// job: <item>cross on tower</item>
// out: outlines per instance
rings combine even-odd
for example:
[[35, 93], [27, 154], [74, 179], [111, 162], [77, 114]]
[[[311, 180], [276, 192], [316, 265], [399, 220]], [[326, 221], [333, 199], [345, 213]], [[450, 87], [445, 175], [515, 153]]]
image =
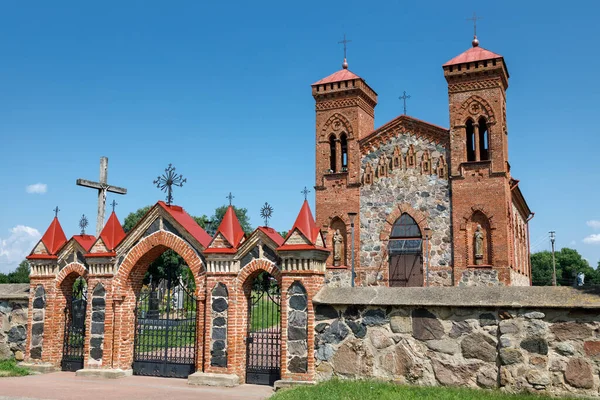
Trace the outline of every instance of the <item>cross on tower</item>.
[[83, 179], [77, 179], [76, 183], [77, 185], [95, 189], [98, 191], [98, 208], [97, 213], [96, 234], [97, 238], [100, 234], [104, 225], [106, 198], [106, 193], [109, 192], [125, 195], [127, 193], [127, 189], [110, 185], [107, 183], [108, 157], [100, 157], [100, 177], [99, 182], [95, 182]]
[[477, 36], [476, 31], [476, 26], [477, 20], [483, 19], [483, 17], [479, 17], [475, 14], [477, 13], [475, 12], [473, 13], [473, 17], [469, 18], [467, 18], [467, 21], [473, 21], [474, 27], [474, 38], [478, 37]]
[[304, 194], [305, 201], [307, 200], [307, 196], [309, 192], [310, 194], [310, 190], [308, 190], [306, 186], [305, 186], [303, 190], [300, 192]]
[[346, 38], [346, 34], [344, 32], [344, 38], [343, 40], [338, 42], [338, 44], [343, 44], [344, 48], [344, 57], [343, 68], [346, 69], [348, 68], [347, 57], [347, 43], [351, 42], [351, 40], [347, 40]]
[[406, 91], [404, 91], [402, 96], [399, 97], [399, 99], [403, 100], [403, 107], [404, 113], [402, 114], [406, 115], [407, 111], [406, 102], [406, 100], [411, 98], [411, 96], [406, 94]]
[[236, 197], [235, 196], [234, 197], [230, 191], [227, 197], [226, 195], [226, 197], [229, 201], [229, 206], [233, 205], [232, 204], [232, 199]]
[[55, 218], [57, 218], [58, 214], [58, 213], [60, 210], [57, 205], [54, 210], [53, 210], [55, 214]]
[[165, 172], [163, 175], [156, 177], [158, 178], [152, 182], [160, 189], [167, 192], [166, 202], [170, 206], [173, 200], [172, 191], [172, 186], [177, 186], [181, 187], [188, 181], [180, 174], [175, 173], [175, 169], [170, 163], [165, 170]]
[[118, 203], [113, 199], [112, 203], [111, 204], [112, 208], [112, 212], [114, 213], [116, 205], [118, 205]]

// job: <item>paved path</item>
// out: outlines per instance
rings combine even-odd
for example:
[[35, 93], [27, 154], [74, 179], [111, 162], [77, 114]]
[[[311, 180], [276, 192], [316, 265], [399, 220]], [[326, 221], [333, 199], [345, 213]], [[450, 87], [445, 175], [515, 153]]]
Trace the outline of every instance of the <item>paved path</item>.
[[187, 379], [177, 379], [134, 376], [117, 379], [112, 379], [77, 377], [72, 372], [56, 372], [56, 373], [10, 378], [0, 378], [0, 400], [15, 399], [27, 400], [34, 399], [78, 400], [84, 398], [95, 399], [144, 399], [177, 400], [181, 399], [208, 400], [252, 400], [265, 399], [273, 393], [271, 386], [243, 385], [233, 388], [220, 388], [201, 386], [187, 386]]

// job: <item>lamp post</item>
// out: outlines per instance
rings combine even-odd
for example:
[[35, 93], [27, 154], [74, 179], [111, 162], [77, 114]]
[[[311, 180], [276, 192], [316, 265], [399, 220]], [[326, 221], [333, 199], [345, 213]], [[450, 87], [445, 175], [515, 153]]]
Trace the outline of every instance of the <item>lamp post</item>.
[[350, 221], [351, 231], [351, 287], [355, 287], [355, 241], [354, 224], [355, 218], [357, 214], [356, 212], [349, 212], [348, 215]]
[[431, 233], [431, 229], [429, 227], [425, 227], [424, 229], [425, 235], [425, 257], [426, 277], [426, 285], [428, 288], [429, 284], [429, 242]]
[[556, 266], [555, 257], [555, 231], [550, 231], [550, 237], [552, 248], [552, 257], [553, 265], [552, 284], [553, 286], [557, 286]]

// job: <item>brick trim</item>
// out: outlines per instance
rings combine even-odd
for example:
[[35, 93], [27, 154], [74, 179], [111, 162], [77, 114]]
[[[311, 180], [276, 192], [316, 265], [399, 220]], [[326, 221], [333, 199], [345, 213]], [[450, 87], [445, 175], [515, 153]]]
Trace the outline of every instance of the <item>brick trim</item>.
[[84, 265], [77, 262], [74, 262], [67, 265], [57, 274], [55, 283], [57, 288], [60, 288], [62, 284], [66, 277], [72, 273], [77, 273], [78, 277], [82, 277], [87, 280], [88, 272]]

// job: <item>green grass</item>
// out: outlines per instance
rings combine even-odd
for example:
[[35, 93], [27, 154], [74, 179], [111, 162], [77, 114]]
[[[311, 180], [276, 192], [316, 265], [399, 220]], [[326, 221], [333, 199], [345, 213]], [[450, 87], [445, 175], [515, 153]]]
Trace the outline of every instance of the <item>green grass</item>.
[[17, 366], [15, 360], [11, 359], [12, 360], [4, 360], [0, 361], [0, 377], [21, 376], [29, 375], [29, 370], [25, 368]]
[[280, 319], [280, 311], [278, 306], [265, 294], [257, 303], [253, 305], [251, 312], [251, 330], [255, 331], [271, 327], [277, 325]]
[[[138, 335], [137, 338], [139, 349], [143, 351], [150, 351], [154, 349], [165, 348], [166, 344], [166, 329], [157, 329], [155, 330], [147, 330]], [[187, 330], [183, 331], [175, 329], [169, 330], [169, 336], [168, 341], [170, 349], [171, 348], [186, 346], [190, 347], [194, 346], [195, 332]]]
[[525, 394], [507, 394], [497, 391], [464, 389], [460, 388], [428, 387], [407, 386], [390, 383], [364, 380], [358, 381], [351, 381], [332, 380], [313, 386], [301, 386], [278, 392], [269, 399], [276, 400], [329, 400], [333, 399], [346, 400], [366, 400], [370, 399], [385, 400], [410, 400], [414, 399], [425, 400], [482, 400], [551, 399], [549, 397]]

